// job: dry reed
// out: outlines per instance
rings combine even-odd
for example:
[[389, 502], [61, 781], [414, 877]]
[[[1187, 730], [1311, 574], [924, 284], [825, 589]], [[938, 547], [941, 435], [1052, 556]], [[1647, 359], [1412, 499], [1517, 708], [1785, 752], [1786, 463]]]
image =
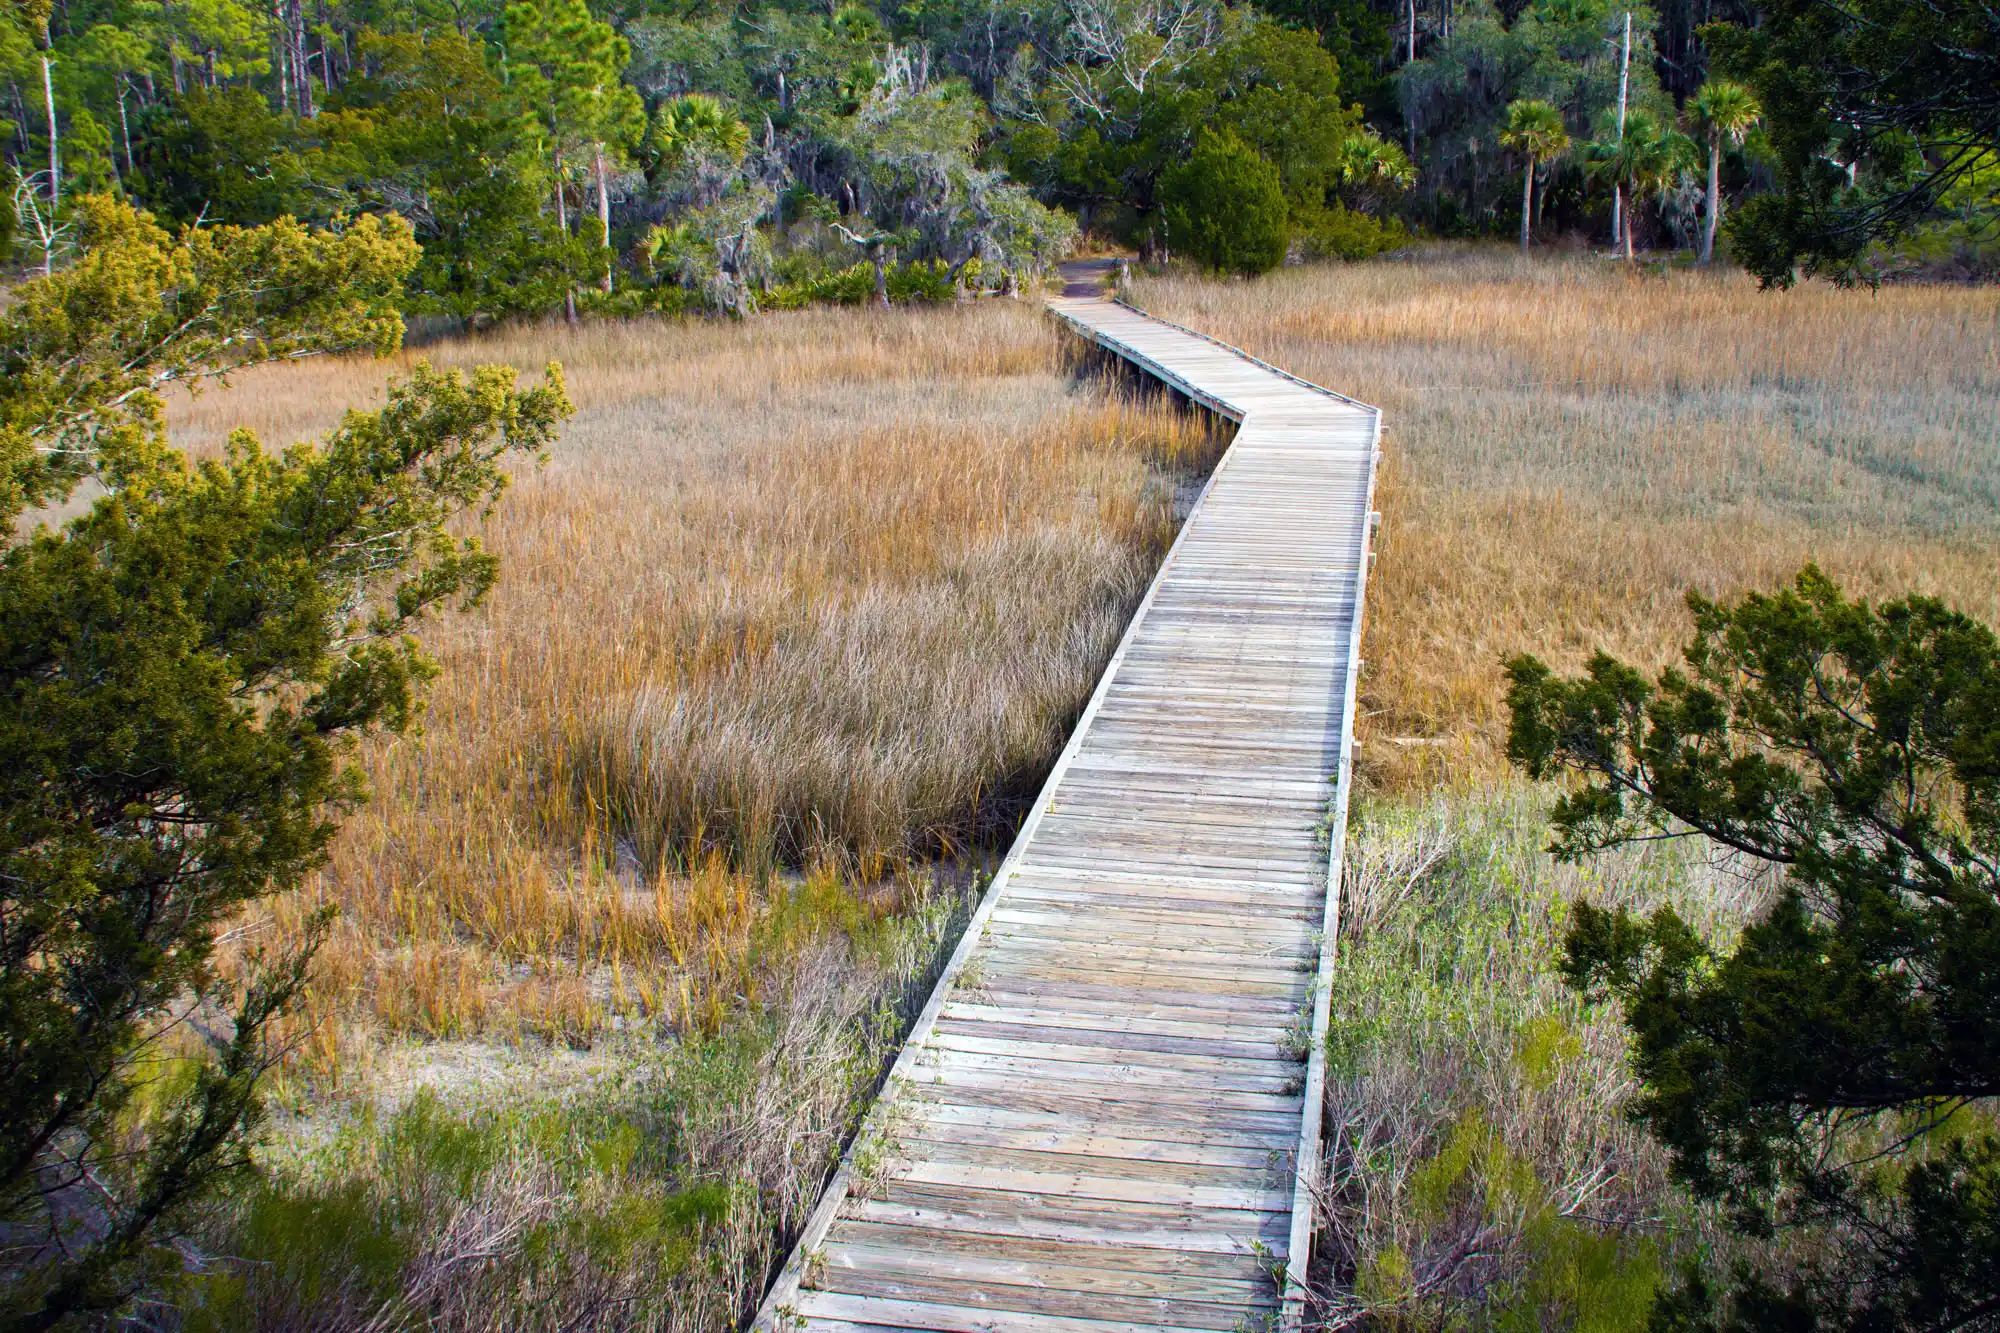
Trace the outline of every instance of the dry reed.
[[[412, 352], [442, 363], [563, 361], [580, 412], [546, 469], [519, 476], [485, 535], [505, 561], [502, 585], [478, 614], [434, 624], [427, 638], [444, 665], [421, 736], [365, 752], [374, 800], [349, 822], [318, 882], [272, 914], [282, 928], [319, 900], [339, 903], [343, 924], [322, 955], [308, 1016], [310, 1066], [325, 1076], [369, 1051], [371, 1032], [428, 1039], [525, 1032], [581, 1045], [622, 1019], [715, 1025], [767, 983], [752, 955], [755, 924], [806, 870], [845, 879], [875, 912], [893, 910], [933, 857], [980, 853], [1001, 843], [1092, 686], [1174, 525], [1174, 470], [1202, 467], [1212, 441], [1192, 424], [1073, 381], [1059, 334], [1034, 310], [1011, 304], [879, 316], [817, 311], [739, 324], [638, 323], [524, 331]], [[396, 364], [340, 361], [267, 369], [174, 408], [175, 438], [199, 451], [241, 424], [281, 441], [324, 430], [342, 407], [371, 402]]]
[[1439, 246], [1402, 261], [1289, 270], [1245, 284], [1172, 277], [1140, 282], [1138, 302], [1385, 409], [1384, 528], [1370, 598], [1361, 725], [1363, 772], [1395, 789], [1490, 776], [1501, 768], [1500, 660], [1525, 650], [1572, 669], [1597, 646], [1650, 665], [1669, 661], [1688, 633], [1682, 595], [1690, 586], [1712, 596], [1779, 585], [1812, 559], [1865, 595], [1930, 592], [1989, 622], [2000, 621], [2000, 291], [1909, 286], [1867, 293], [1809, 284], [1789, 293], [1762, 293], [1741, 273], [1635, 273], [1597, 260]]
[[[730, 1017], [761, 1005], [770, 1027], [731, 1082], [710, 1071], [627, 1115], [673, 1148], [659, 1181], [727, 1180], [753, 1199], [640, 1324], [715, 1327], [740, 1310], [810, 1198], [885, 1042], [879, 994], [921, 978], [920, 947], [942, 928], [925, 858], [993, 844], [1076, 711], [1173, 523], [1165, 471], [1199, 465], [1207, 441], [1182, 423], [1067, 387], [1054, 334], [1024, 310], [991, 308], [886, 317], [818, 312], [748, 324], [529, 332], [431, 351], [441, 361], [563, 359], [584, 412], [549, 471], [522, 479], [491, 531], [508, 579], [486, 611], [433, 632], [446, 665], [425, 736], [366, 755], [378, 799], [349, 827], [323, 880], [273, 922], [329, 896], [348, 908], [314, 994], [317, 1071], [362, 1073], [386, 1033], [421, 1039], [531, 1032], [581, 1045], [630, 1020], [728, 1036]], [[1990, 292], [1759, 293], [1736, 277], [1635, 277], [1584, 262], [1459, 252], [1226, 285], [1176, 279], [1142, 284], [1140, 301], [1387, 409], [1386, 534], [1371, 596], [1364, 763], [1394, 788], [1498, 772], [1499, 658], [1527, 648], [1570, 666], [1595, 646], [1658, 663], [1686, 634], [1680, 592], [1772, 585], [1811, 557], [1868, 593], [1923, 589], [1995, 619], [1996, 301]], [[1607, 1216], [1639, 1235], [1661, 1224], [1658, 1156], [1610, 1111], [1623, 1090], [1617, 1030], [1564, 995], [1549, 963], [1564, 901], [1586, 887], [1622, 901], [1718, 902], [1705, 868], [1642, 855], [1578, 877], [1533, 851], [1537, 806], [1507, 797], [1495, 805], [1380, 811], [1354, 838], [1331, 1115], [1329, 1319], [1477, 1310], [1486, 1293], [1526, 1282], [1559, 1247], [1589, 1242], [1570, 1221]], [[369, 398], [383, 368], [333, 363], [271, 372], [176, 410], [184, 439], [247, 423], [280, 440], [326, 427], [333, 406]], [[531, 1291], [495, 1268], [431, 1311], [438, 1327], [526, 1326], [624, 1295], [630, 1264]], [[889, 964], [852, 944], [908, 903], [927, 922]], [[1446, 1180], [1436, 1164], [1464, 1143], [1468, 1169]], [[481, 1191], [487, 1212], [506, 1217], [510, 1186]], [[397, 1277], [405, 1296], [424, 1283], [421, 1263]]]

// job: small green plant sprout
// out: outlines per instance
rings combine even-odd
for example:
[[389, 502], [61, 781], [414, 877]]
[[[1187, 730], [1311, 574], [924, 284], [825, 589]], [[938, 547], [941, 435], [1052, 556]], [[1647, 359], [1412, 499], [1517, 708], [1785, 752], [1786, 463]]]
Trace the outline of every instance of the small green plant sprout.
[[885, 1094], [857, 1138], [850, 1160], [853, 1182], [850, 1192], [854, 1198], [872, 1198], [887, 1181], [895, 1158], [900, 1137], [912, 1125], [913, 1113], [903, 1098]]
[[1310, 1054], [1311, 1044], [1312, 1005], [1309, 999], [1298, 1007], [1287, 1026], [1280, 1043], [1281, 1050], [1302, 1060]]
[[1289, 1268], [1287, 1261], [1273, 1251], [1269, 1245], [1260, 1238], [1252, 1238], [1248, 1243], [1249, 1250], [1257, 1260], [1260, 1268], [1271, 1280], [1275, 1289], [1282, 1294], [1288, 1282]]
[[1547, 1091], [1556, 1081], [1564, 1064], [1581, 1056], [1583, 1049], [1581, 1039], [1558, 1015], [1546, 1014], [1532, 1019], [1521, 1028], [1515, 1058], [1519, 1069], [1531, 1088], [1538, 1092]]
[[983, 953], [975, 951], [960, 970], [955, 981], [955, 989], [965, 993], [968, 998], [981, 998], [985, 991], [985, 957]]

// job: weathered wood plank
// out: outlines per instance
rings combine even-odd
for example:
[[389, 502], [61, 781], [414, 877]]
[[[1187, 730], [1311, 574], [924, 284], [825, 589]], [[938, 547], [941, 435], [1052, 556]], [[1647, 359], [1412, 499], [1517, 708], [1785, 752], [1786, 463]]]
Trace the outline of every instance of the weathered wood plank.
[[[1049, 1265], [1077, 1264], [1080, 1256], [1064, 1244], [985, 1234], [935, 1230], [856, 1220], [845, 1225], [845, 1240], [856, 1247], [957, 1256], [987, 1257], [1006, 1262]], [[1270, 1272], [1255, 1256], [1183, 1251], [1156, 1248], [1107, 1246], [1089, 1253], [1085, 1266], [1129, 1279], [1152, 1274], [1190, 1277], [1212, 1285], [1191, 1290], [1223, 1290], [1221, 1283], [1269, 1286]]]

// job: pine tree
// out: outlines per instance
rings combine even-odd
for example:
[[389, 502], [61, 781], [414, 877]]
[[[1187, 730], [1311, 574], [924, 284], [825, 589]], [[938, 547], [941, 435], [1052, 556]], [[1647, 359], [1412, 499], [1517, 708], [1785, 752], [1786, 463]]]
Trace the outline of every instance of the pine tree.
[[[610, 24], [593, 18], [584, 0], [517, 0], [505, 9], [504, 24], [512, 88], [522, 107], [543, 134], [553, 158], [557, 209], [563, 230], [569, 230], [563, 193], [569, 164], [579, 158], [594, 178], [603, 246], [610, 248], [609, 172], [612, 162], [638, 141], [646, 129], [644, 106], [636, 91], [621, 81], [631, 57], [630, 45]], [[613, 287], [609, 266], [602, 279], [606, 292]]]

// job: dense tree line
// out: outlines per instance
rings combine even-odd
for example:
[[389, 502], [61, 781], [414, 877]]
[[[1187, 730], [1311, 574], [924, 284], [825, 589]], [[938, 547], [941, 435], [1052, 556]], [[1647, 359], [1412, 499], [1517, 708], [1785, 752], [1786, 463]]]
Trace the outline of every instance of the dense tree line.
[[18, 259], [52, 272], [75, 247], [73, 202], [87, 194], [122, 194], [168, 224], [260, 225], [286, 215], [317, 227], [372, 213], [409, 221], [422, 253], [409, 278], [410, 309], [468, 322], [589, 305], [729, 308], [885, 291], [846, 272], [896, 266], [903, 287], [934, 293], [1010, 285], [1048, 265], [1074, 234], [1070, 210], [1149, 246], [1170, 246], [1155, 193], [1162, 172], [1191, 153], [1198, 128], [1214, 119], [1278, 165], [1300, 228], [1319, 226], [1348, 199], [1377, 206], [1397, 159], [1338, 96], [1338, 68], [1313, 33], [1206, 0], [1169, 7], [1032, 5], [1014, 13], [971, 6], [597, 6], [571, 0], [453, 5], [306, 0], [266, 8], [233, 1], [78, 0], [59, 9], [22, 5], [0, 32], [0, 117]]
[[[1880, 237], [1939, 218], [1975, 232], [1993, 215], [1992, 18], [1966, 4], [1924, 7], [1936, 19], [1887, 29], [1865, 14], [1842, 26], [1814, 0], [1673, 0], [1657, 9], [1610, 0], [1273, 0], [1263, 9], [1215, 0], [857, 0], [822, 7], [797, 0], [274, 0], [13, 0], [0, 33], [0, 153], [7, 165], [0, 229], [16, 262], [52, 269], [75, 247], [73, 201], [88, 193], [122, 194], [167, 222], [256, 225], [288, 214], [313, 226], [374, 212], [410, 221], [423, 255], [408, 283], [412, 310], [471, 322], [589, 304], [721, 309], [886, 295], [890, 270], [904, 290], [935, 295], [1016, 283], [1065, 248], [1075, 222], [1153, 252], [1179, 250], [1216, 227], [1169, 208], [1161, 185], [1212, 134], [1216, 152], [1253, 155], [1277, 172], [1284, 219], [1250, 208], [1231, 262], [1299, 249], [1354, 256], [1394, 243], [1404, 221], [1445, 234], [1584, 232], [1616, 244], [1711, 250], [1724, 201], [1777, 188], [1787, 202], [1751, 209], [1744, 253], [1773, 281], [1798, 263], [1850, 277]], [[1893, 77], [1944, 96], [1900, 94], [1888, 119], [1868, 111], [1875, 31], [1901, 31]], [[1565, 145], [1529, 145], [1508, 128], [1523, 105], [1554, 109]], [[1743, 92], [1724, 121], [1707, 114], [1722, 76]]]

